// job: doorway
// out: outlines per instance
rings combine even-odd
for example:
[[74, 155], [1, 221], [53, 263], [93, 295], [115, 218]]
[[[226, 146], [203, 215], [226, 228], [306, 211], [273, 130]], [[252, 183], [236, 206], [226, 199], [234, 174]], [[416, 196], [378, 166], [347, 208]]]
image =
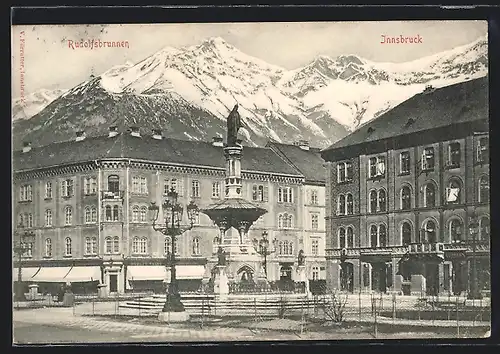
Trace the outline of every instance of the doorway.
[[340, 275], [341, 283], [341, 289], [342, 291], [346, 291], [352, 293], [354, 289], [353, 287], [354, 285], [354, 268], [353, 264], [348, 262], [344, 262], [341, 266], [341, 271]]
[[463, 262], [453, 262], [452, 267], [452, 290], [454, 295], [459, 295], [463, 292], [467, 290], [467, 268]]
[[438, 264], [430, 263], [426, 263], [425, 266], [426, 291], [427, 296], [437, 296], [439, 291], [439, 266]]
[[115, 274], [110, 274], [109, 277], [109, 289], [110, 293], [113, 293], [117, 292], [118, 284], [118, 276]]
[[384, 262], [379, 262], [381, 263], [376, 263], [372, 264], [372, 290], [377, 291], [382, 293], [386, 293], [387, 289], [387, 270], [386, 263]]

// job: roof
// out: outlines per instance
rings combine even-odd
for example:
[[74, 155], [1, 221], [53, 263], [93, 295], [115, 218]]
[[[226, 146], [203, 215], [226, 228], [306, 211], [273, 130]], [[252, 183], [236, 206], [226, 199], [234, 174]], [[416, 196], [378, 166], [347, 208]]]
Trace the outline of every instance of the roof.
[[[225, 168], [225, 161], [222, 147], [213, 145], [212, 143], [174, 139], [170, 138], [154, 139], [150, 136], [135, 137], [127, 133], [121, 133], [113, 137], [104, 136], [88, 137], [80, 142], [74, 140], [52, 144], [40, 147], [33, 147], [30, 152], [14, 151], [13, 156], [13, 163], [14, 171], [26, 170], [78, 163], [108, 158], [126, 158], [142, 160], [219, 168]], [[294, 176], [302, 176], [300, 172], [269, 148], [244, 147], [242, 154], [242, 171], [250, 171], [279, 174]]]
[[274, 142], [270, 142], [266, 145], [273, 149], [296, 168], [303, 174], [307, 182], [314, 182], [325, 183], [326, 179], [326, 175], [325, 162], [321, 156], [319, 148], [310, 147], [308, 151], [298, 146], [285, 144]]
[[357, 130], [322, 151], [323, 158], [324, 153], [347, 148], [360, 144], [366, 144], [403, 135], [413, 134], [430, 130], [478, 120], [488, 120], [488, 77], [476, 79], [440, 88], [432, 89], [428, 92], [425, 91], [410, 98], [379, 117], [362, 126]]

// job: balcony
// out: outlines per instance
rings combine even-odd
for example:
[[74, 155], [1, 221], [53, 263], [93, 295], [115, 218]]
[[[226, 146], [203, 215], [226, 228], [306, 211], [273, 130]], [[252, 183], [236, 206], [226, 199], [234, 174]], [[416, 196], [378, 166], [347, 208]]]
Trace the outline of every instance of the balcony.
[[124, 191], [102, 191], [102, 200], [122, 200], [124, 197]]
[[413, 243], [408, 246], [408, 250], [409, 254], [430, 254], [428, 253], [440, 254], [444, 253], [444, 245], [441, 243]]

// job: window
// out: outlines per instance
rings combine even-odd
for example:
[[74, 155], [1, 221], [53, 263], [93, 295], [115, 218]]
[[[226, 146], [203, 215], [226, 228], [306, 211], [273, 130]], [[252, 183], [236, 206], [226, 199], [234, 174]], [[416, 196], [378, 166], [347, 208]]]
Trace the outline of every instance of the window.
[[387, 232], [386, 227], [384, 224], [380, 224], [378, 228], [379, 246], [382, 247], [386, 247], [387, 245]]
[[97, 208], [94, 206], [92, 206], [91, 209], [91, 221], [92, 223], [96, 223], [97, 221]]
[[424, 207], [435, 207], [436, 205], [436, 194], [435, 185], [431, 182], [430, 182], [425, 185], [424, 186]]
[[252, 188], [252, 200], [255, 201], [264, 201], [266, 200], [265, 191], [265, 187], [262, 185], [253, 185]]
[[312, 190], [310, 196], [310, 204], [313, 205], [318, 205], [318, 191], [316, 190]]
[[45, 226], [50, 227], [52, 226], [52, 210], [50, 209], [46, 209], [45, 212]]
[[487, 217], [482, 217], [480, 220], [480, 230], [479, 239], [485, 241], [489, 242], [490, 238], [490, 219]]
[[199, 238], [195, 237], [192, 241], [192, 254], [195, 255], [200, 255], [200, 243]]
[[377, 157], [373, 157], [369, 159], [369, 178], [379, 177], [380, 176], [384, 176], [385, 174], [385, 157], [383, 156], [379, 156]]
[[453, 168], [459, 167], [461, 158], [460, 143], [456, 142], [455, 142], [448, 144], [448, 167]]
[[62, 181], [62, 196], [65, 197], [69, 197], [73, 196], [73, 181], [72, 179], [69, 179]]
[[97, 208], [94, 206], [88, 206], [86, 207], [85, 208], [85, 223], [93, 223], [97, 222]]
[[346, 248], [354, 248], [354, 231], [353, 227], [348, 227], [347, 230], [347, 243]]
[[449, 224], [450, 238], [450, 242], [453, 243], [460, 243], [462, 240], [462, 234], [463, 226], [462, 222], [458, 219], [452, 219]]
[[132, 178], [132, 192], [138, 194], [148, 194], [146, 177], [142, 177], [136, 176]]
[[293, 255], [293, 242], [285, 240], [286, 241], [279, 241], [279, 254], [284, 255]]
[[402, 245], [405, 246], [409, 245], [411, 242], [411, 238], [412, 228], [410, 223], [408, 222], [403, 222], [402, 226], [401, 227], [401, 233]]
[[72, 254], [72, 242], [71, 238], [67, 237], [65, 240], [65, 256], [71, 256]]
[[479, 202], [482, 203], [486, 203], [490, 201], [490, 193], [489, 182], [489, 178], [488, 176], [484, 176], [479, 179]]
[[111, 237], [106, 237], [105, 242], [105, 253], [109, 254], [112, 253], [113, 249], [113, 242]]
[[176, 178], [173, 178], [169, 179], [165, 179], [164, 182], [164, 195], [167, 195], [168, 191], [169, 193], [172, 188], [179, 196], [182, 196], [182, 181], [181, 181]]
[[318, 280], [319, 278], [319, 267], [315, 266], [313, 267], [312, 268], [312, 280]]
[[119, 237], [117, 236], [112, 237], [107, 237], [105, 241], [105, 251], [107, 254], [116, 253], [114, 254], [119, 253]]
[[286, 229], [287, 228], [292, 228], [293, 226], [293, 218], [291, 214], [285, 213], [283, 214], [279, 214], [278, 219], [278, 228]]
[[119, 243], [119, 237], [117, 236], [116, 235], [113, 239], [113, 252], [115, 253], [119, 253], [120, 248]]
[[33, 214], [29, 213], [25, 213], [19, 215], [20, 224], [25, 227], [30, 228], [34, 227], [33, 226]]
[[410, 153], [407, 151], [405, 151], [400, 153], [400, 165], [399, 163], [400, 169], [400, 174], [402, 175], [409, 174], [410, 172]]
[[450, 180], [448, 187], [446, 189], [446, 199], [447, 203], [456, 203], [456, 204], [460, 203], [461, 199], [461, 182], [457, 179], [455, 178]]
[[411, 208], [411, 190], [409, 186], [404, 186], [401, 188], [400, 195], [400, 205], [402, 210], [410, 210]]
[[85, 254], [88, 255], [96, 255], [97, 253], [97, 238], [95, 237], [87, 237], [85, 240]]
[[26, 257], [31, 258], [33, 257], [33, 252], [32, 254], [33, 248], [33, 243], [29, 242], [30, 243], [22, 242], [21, 244], [26, 250], [22, 257]]
[[97, 189], [97, 183], [96, 178], [92, 177], [86, 177], [84, 180], [84, 195], [91, 195], [96, 193]]
[[133, 206], [132, 211], [132, 221], [135, 222], [139, 222], [139, 207], [137, 206]]
[[423, 238], [424, 243], [436, 243], [437, 239], [436, 238], [436, 225], [433, 220], [428, 220], [424, 225], [424, 230], [423, 228], [424, 236], [424, 240]]
[[378, 211], [386, 211], [387, 206], [386, 203], [386, 193], [384, 189], [380, 189], [378, 192]]
[[52, 198], [52, 182], [48, 181], [45, 185], [45, 199], [49, 199]]
[[345, 195], [341, 194], [338, 198], [337, 208], [338, 212], [338, 215], [346, 215], [346, 199]]
[[66, 207], [65, 208], [65, 225], [71, 225], [72, 223], [72, 218], [73, 216], [72, 211], [72, 207], [68, 206]]
[[375, 213], [377, 210], [377, 193], [375, 190], [371, 190], [369, 196], [370, 204], [370, 210], [368, 210], [372, 213]]
[[112, 221], [112, 209], [110, 205], [106, 205], [105, 208], [106, 221]]
[[483, 163], [488, 163], [489, 161], [489, 138], [487, 137], [483, 137], [478, 140], [477, 151], [477, 161]]
[[311, 244], [311, 254], [315, 256], [319, 255], [319, 240], [317, 239], [312, 239]]
[[339, 244], [339, 248], [346, 248], [346, 231], [344, 227], [340, 227], [338, 231]]
[[24, 202], [25, 201], [32, 201], [32, 186], [30, 185], [23, 185], [21, 186], [20, 187], [20, 196], [19, 200]]
[[[170, 254], [171, 252], [171, 241], [170, 237], [166, 237], [164, 243], [164, 253], [166, 254]], [[178, 253], [178, 245], [176, 241], [174, 245], [174, 249], [176, 256]]]
[[319, 215], [315, 213], [311, 213], [311, 229], [313, 230], [317, 230], [319, 227]]
[[212, 185], [212, 198], [219, 198], [220, 196], [220, 182], [213, 182]]
[[352, 194], [348, 193], [346, 197], [346, 209], [347, 215], [353, 215], [354, 209], [353, 198]]
[[338, 183], [342, 183], [352, 181], [353, 177], [352, 168], [352, 163], [350, 162], [340, 162], [337, 166], [337, 181]]
[[140, 222], [144, 223], [147, 222], [147, 215], [148, 211], [147, 207], [143, 206], [140, 209]]
[[119, 221], [119, 209], [118, 205], [114, 205], [116, 206], [113, 206], [113, 221]]
[[293, 203], [293, 189], [290, 187], [279, 187], [278, 190], [278, 202], [283, 203]]
[[434, 148], [432, 147], [428, 147], [423, 150], [423, 152], [421, 162], [421, 167], [423, 171], [429, 171], [434, 169], [435, 161], [434, 152]]
[[50, 238], [47, 238], [45, 241], [45, 257], [52, 257], [52, 242]]
[[120, 188], [119, 177], [116, 175], [112, 175], [108, 176], [108, 192], [110, 192], [114, 194], [115, 195], [119, 195]]
[[374, 248], [378, 247], [378, 239], [377, 226], [373, 225], [370, 228], [370, 243], [372, 248]]
[[147, 254], [147, 247], [148, 241], [146, 237], [138, 238], [140, 237], [134, 237], [133, 240], [133, 253], [138, 254]]
[[192, 186], [191, 197], [200, 197], [200, 182], [196, 180], [193, 180], [192, 182]]
[[25, 226], [24, 214], [22, 213], [20, 213], [19, 216], [19, 222], [18, 224], [23, 227]]

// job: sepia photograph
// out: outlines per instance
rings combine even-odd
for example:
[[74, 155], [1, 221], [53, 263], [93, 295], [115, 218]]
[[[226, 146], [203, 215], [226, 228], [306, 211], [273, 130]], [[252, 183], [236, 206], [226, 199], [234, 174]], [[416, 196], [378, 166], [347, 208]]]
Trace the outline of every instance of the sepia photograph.
[[11, 25], [12, 175], [12, 296], [14, 345], [40, 344], [232, 342], [324, 340], [373, 340], [486, 338], [491, 336], [490, 195], [488, 44], [488, 22], [476, 20], [429, 20], [421, 21], [172, 23], [127, 24]]

